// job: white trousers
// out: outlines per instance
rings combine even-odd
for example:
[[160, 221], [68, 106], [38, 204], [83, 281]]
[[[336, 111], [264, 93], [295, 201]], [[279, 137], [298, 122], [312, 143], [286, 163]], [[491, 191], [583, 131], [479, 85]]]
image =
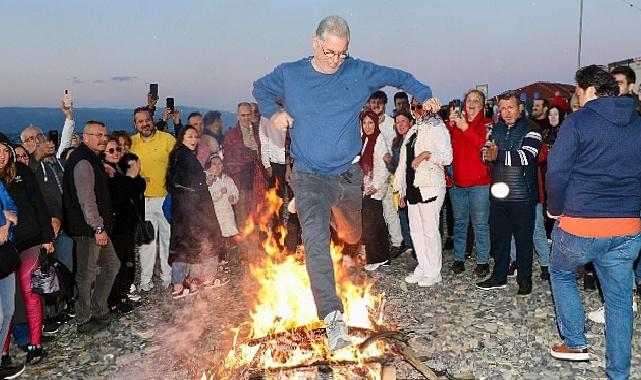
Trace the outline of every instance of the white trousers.
[[439, 224], [440, 210], [443, 204], [446, 191], [443, 187], [439, 192], [436, 200], [428, 203], [422, 203], [411, 205], [408, 204], [408, 215], [411, 235], [415, 253], [419, 264], [415, 270], [415, 274], [430, 282], [438, 282], [441, 280], [442, 256], [442, 246], [441, 237], [439, 231]]
[[382, 201], [383, 207], [383, 215], [386, 223], [388, 227], [388, 232], [390, 236], [391, 245], [395, 247], [399, 247], [402, 245], [403, 239], [398, 211], [394, 206], [393, 197], [393, 189], [391, 185], [388, 185], [387, 193], [386, 194]]
[[140, 246], [139, 250], [141, 267], [140, 282], [140, 286], [146, 286], [151, 283], [157, 255], [159, 251], [161, 273], [161, 278], [164, 284], [169, 284], [171, 280], [171, 267], [168, 262], [170, 235], [170, 226], [162, 211], [162, 205], [165, 197], [145, 197], [145, 219], [152, 223], [156, 234], [156, 239], [149, 244]]

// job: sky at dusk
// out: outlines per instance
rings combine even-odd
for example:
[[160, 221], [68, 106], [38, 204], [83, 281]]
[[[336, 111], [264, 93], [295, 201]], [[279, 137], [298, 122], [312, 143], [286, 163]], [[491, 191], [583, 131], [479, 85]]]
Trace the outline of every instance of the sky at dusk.
[[[161, 99], [174, 95], [178, 104], [232, 111], [239, 101], [251, 100], [252, 82], [273, 69], [277, 64], [311, 55], [311, 38], [319, 21], [330, 13], [340, 15], [348, 21], [351, 31], [350, 56], [406, 70], [433, 89], [435, 95], [445, 100], [456, 98], [475, 85], [487, 83], [491, 94], [540, 80], [573, 83], [573, 75], [577, 67], [579, 0], [411, 1], [354, 0], [320, 1], [293, 0], [205, 1], [112, 0], [108, 1], [28, 1], [8, 0], [2, 2], [2, 21], [0, 29], [3, 40], [0, 64], [0, 107], [17, 106], [56, 107], [65, 88], [73, 89], [75, 107], [107, 107], [130, 108], [144, 103], [149, 82], [159, 82]], [[582, 65], [594, 63], [601, 64], [641, 56], [641, 0], [584, 0]]]

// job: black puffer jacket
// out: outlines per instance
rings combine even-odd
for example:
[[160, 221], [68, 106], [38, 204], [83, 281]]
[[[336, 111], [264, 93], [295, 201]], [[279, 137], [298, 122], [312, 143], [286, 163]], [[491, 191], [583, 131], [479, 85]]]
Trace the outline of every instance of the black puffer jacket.
[[497, 160], [493, 162], [491, 171], [492, 183], [505, 182], [509, 188], [509, 194], [504, 198], [491, 197], [492, 200], [508, 202], [525, 201], [536, 201], [538, 197], [538, 179], [537, 174], [539, 150], [541, 146], [541, 134], [538, 126], [521, 116], [512, 126], [508, 126], [503, 120], [496, 124], [492, 132], [492, 136], [499, 148], [499, 155]]
[[51, 222], [51, 214], [46, 204], [35, 176], [29, 167], [19, 162], [15, 163], [17, 171], [15, 180], [7, 187], [10, 194], [19, 210], [19, 217], [18, 224], [14, 230], [14, 243], [18, 251], [22, 251], [29, 248], [45, 243], [49, 243], [53, 241], [54, 234]]

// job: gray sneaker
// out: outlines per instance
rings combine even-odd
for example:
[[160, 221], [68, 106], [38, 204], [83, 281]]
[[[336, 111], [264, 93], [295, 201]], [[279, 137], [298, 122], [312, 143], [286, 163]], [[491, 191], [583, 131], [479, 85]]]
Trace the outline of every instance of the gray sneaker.
[[352, 344], [348, 334], [348, 329], [346, 324], [343, 319], [342, 313], [339, 311], [332, 311], [323, 319], [326, 324], [326, 331], [328, 338], [329, 351], [332, 352], [348, 346]]

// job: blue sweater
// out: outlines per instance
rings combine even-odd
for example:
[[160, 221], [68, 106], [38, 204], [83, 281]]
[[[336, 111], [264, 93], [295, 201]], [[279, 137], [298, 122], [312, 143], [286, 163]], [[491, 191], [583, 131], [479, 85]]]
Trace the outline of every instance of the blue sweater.
[[641, 118], [635, 110], [634, 100], [628, 97], [604, 97], [587, 102], [584, 108], [568, 116], [563, 123], [556, 141], [548, 156], [548, 167], [546, 179], [548, 198], [548, 210], [550, 214], [589, 218], [606, 218], [639, 217], [641, 206]]
[[275, 99], [282, 100], [284, 107], [294, 120], [290, 133], [291, 139], [291, 153], [294, 160], [294, 167], [300, 171], [323, 175], [338, 175], [345, 172], [361, 149], [359, 114], [371, 93], [385, 86], [391, 86], [400, 88], [415, 96], [421, 102], [432, 96], [431, 89], [419, 82], [409, 73], [399, 70], [348, 57], [335, 74], [325, 74], [315, 71], [309, 57], [293, 62], [280, 64], [273, 72], [254, 82], [253, 95], [257, 101], [263, 115], [270, 117], [279, 110]]

